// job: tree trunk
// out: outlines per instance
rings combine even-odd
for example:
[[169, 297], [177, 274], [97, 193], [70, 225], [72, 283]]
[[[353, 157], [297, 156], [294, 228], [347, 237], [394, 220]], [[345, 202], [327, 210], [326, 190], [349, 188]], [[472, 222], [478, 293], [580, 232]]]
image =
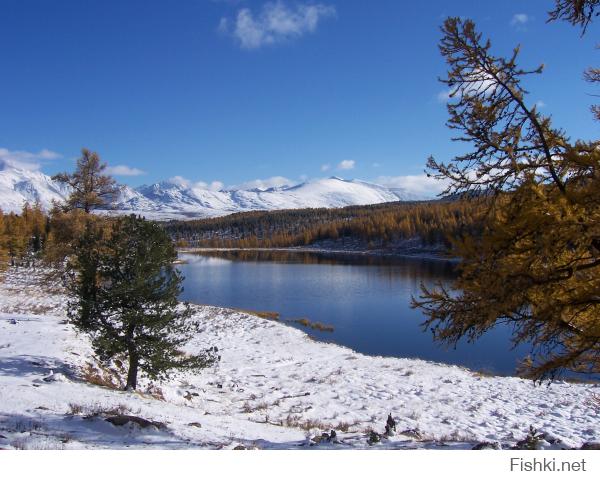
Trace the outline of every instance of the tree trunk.
[[129, 351], [129, 367], [127, 377], [127, 383], [124, 390], [135, 390], [137, 386], [137, 378], [139, 359], [135, 351]]

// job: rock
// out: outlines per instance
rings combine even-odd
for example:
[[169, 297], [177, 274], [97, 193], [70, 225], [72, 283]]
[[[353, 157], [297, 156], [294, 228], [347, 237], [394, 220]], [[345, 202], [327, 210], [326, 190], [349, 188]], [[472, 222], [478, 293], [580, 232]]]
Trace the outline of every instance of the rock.
[[371, 445], [378, 443], [381, 441], [381, 436], [377, 433], [375, 431], [371, 431], [367, 440], [367, 442], [370, 446]]
[[400, 432], [400, 436], [401, 435], [413, 438], [417, 440], [421, 440], [422, 436], [421, 432], [417, 429], [410, 429]]
[[116, 426], [123, 426], [130, 422], [137, 425], [141, 428], [145, 428], [154, 427], [158, 429], [162, 429], [166, 427], [164, 423], [147, 420], [140, 417], [129, 415], [118, 415], [104, 419], [108, 422]]
[[200, 423], [196, 422], [195, 422], [188, 423], [188, 426], [199, 428], [203, 427], [202, 426]]
[[246, 447], [243, 445], [237, 445], [237, 446], [232, 449], [234, 450], [246, 450]]
[[583, 444], [580, 449], [583, 450], [600, 450], [600, 443], [596, 442], [587, 442]]
[[190, 392], [186, 390], [186, 394], [183, 396], [186, 400], [190, 401], [194, 398], [192, 397], [198, 397], [199, 395], [198, 393], [194, 392]]
[[57, 382], [65, 382], [69, 380], [61, 373], [55, 373], [51, 370], [49, 376], [45, 377], [41, 380], [48, 383]]
[[474, 446], [473, 446], [472, 450], [489, 450], [487, 449], [497, 450], [501, 449], [499, 444], [495, 442], [484, 442], [486, 441], [478, 443]]
[[337, 440], [337, 434], [335, 430], [331, 430], [330, 433], [324, 432], [323, 433], [312, 438], [311, 440], [314, 444], [331, 443], [339, 443]]

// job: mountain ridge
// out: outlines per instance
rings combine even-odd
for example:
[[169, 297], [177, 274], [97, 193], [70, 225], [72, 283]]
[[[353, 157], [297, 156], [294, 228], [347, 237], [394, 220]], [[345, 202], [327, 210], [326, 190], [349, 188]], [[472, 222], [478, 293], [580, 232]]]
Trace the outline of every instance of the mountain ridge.
[[[328, 177], [274, 188], [230, 189], [214, 190], [167, 181], [158, 182], [134, 188], [126, 185], [120, 185], [120, 192], [112, 209], [99, 211], [108, 214], [121, 214], [134, 213], [158, 220], [205, 218], [223, 216], [233, 213], [256, 210], [274, 210], [300, 208], [334, 208], [355, 205], [365, 205], [417, 199], [408, 198], [391, 189], [384, 186], [359, 180], [347, 180], [336, 177]], [[29, 170], [3, 161], [0, 165], [0, 209], [5, 212], [20, 212], [25, 202], [34, 203], [39, 202], [43, 209], [49, 210], [55, 202], [62, 202], [69, 194], [69, 187], [36, 170]]]

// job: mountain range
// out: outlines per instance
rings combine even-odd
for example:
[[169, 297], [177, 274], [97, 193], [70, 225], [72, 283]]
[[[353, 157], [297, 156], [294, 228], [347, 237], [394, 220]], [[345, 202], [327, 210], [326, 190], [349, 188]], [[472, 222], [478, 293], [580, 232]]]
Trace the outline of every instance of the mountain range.
[[[133, 213], [140, 214], [148, 218], [159, 220], [216, 217], [238, 212], [254, 210], [269, 210], [317, 207], [331, 208], [358, 205], [374, 204], [404, 200], [414, 200], [418, 198], [410, 198], [401, 191], [358, 180], [346, 180], [336, 177], [317, 179], [293, 185], [264, 189], [225, 189], [218, 191], [166, 181], [134, 188], [124, 185], [120, 186], [120, 193], [112, 210], [105, 213], [119, 214]], [[34, 203], [38, 201], [45, 210], [51, 208], [53, 201], [62, 202], [69, 194], [69, 188], [39, 171], [26, 169], [7, 162], [0, 162], [0, 209], [4, 212], [20, 212], [25, 202]]]

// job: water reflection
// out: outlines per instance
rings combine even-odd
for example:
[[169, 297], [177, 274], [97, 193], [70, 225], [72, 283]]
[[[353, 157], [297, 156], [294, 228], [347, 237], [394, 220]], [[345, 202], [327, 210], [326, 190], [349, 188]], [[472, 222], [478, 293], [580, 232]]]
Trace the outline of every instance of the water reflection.
[[393, 266], [405, 267], [398, 269], [390, 269], [391, 272], [412, 277], [418, 274], [419, 278], [451, 279], [455, 277], [456, 262], [439, 258], [426, 258], [409, 256], [385, 255], [374, 255], [317, 251], [313, 252], [281, 250], [207, 250], [198, 255], [186, 255], [187, 261], [212, 261], [225, 263], [237, 261], [250, 262], [268, 262], [290, 264], [321, 265], [355, 265], [382, 266], [386, 267]]

